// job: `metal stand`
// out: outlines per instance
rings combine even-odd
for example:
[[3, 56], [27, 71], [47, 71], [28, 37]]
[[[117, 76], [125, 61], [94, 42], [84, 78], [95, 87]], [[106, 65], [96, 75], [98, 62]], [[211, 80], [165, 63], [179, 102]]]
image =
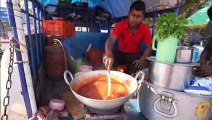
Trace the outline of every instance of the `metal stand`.
[[112, 120], [127, 120], [127, 115], [123, 107], [119, 109], [121, 110], [120, 111], [110, 115], [101, 115], [93, 113], [92, 114], [87, 107], [86, 112], [85, 120], [109, 120], [107, 119]]

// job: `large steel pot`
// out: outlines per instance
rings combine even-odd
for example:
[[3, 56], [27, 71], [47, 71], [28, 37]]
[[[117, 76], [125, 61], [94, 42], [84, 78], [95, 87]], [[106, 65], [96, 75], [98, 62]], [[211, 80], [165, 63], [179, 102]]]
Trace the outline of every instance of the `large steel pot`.
[[180, 92], [164, 88], [150, 83], [151, 82], [143, 81], [141, 85], [140, 89], [139, 89], [137, 101], [141, 112], [144, 116], [150, 120], [211, 120], [212, 116], [212, 110], [211, 112], [212, 104], [212, 96], [196, 95], [183, 92]]
[[159, 86], [171, 89], [179, 91], [183, 91], [189, 84], [191, 79], [192, 79], [192, 73], [193, 67], [198, 66], [198, 64], [197, 63], [181, 64], [180, 63], [168, 64], [162, 63], [155, 60], [155, 57], [149, 57], [148, 59], [151, 63], [149, 71], [150, 79], [150, 81], [154, 84], [159, 85]]
[[[67, 84], [70, 85], [70, 88], [73, 93], [79, 101], [88, 106], [97, 109], [103, 109], [103, 110], [107, 109], [111, 109], [116, 108], [121, 106], [132, 97], [134, 93], [137, 89], [138, 85], [137, 78], [138, 76], [142, 75], [141, 79], [139, 83], [141, 83], [142, 82], [144, 78], [144, 74], [142, 71], [138, 72], [138, 73], [135, 78], [127, 74], [121, 72], [115, 71], [111, 71], [110, 74], [118, 77], [127, 88], [129, 92], [129, 95], [127, 96], [116, 99], [106, 100], [100, 100], [88, 98], [85, 97], [80, 95], [75, 91], [76, 87], [77, 87], [86, 80], [88, 80], [84, 78], [87, 78], [103, 74], [107, 74], [108, 71], [106, 70], [99, 70], [95, 71], [92, 71], [81, 73], [77, 75], [73, 78], [72, 74], [68, 71], [65, 71], [64, 73], [64, 77]], [[70, 83], [68, 81], [67, 76], [70, 75], [72, 79]]]

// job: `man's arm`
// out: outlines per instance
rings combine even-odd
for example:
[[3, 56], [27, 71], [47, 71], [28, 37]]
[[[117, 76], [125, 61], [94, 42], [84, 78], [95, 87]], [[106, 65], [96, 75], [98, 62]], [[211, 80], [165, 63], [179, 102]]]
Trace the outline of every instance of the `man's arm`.
[[144, 52], [143, 56], [139, 57], [141, 58], [134, 61], [135, 66], [141, 69], [143, 66], [145, 59], [151, 54], [152, 50], [152, 48], [150, 44], [149, 46], [147, 46]]
[[114, 35], [110, 35], [107, 40], [105, 46], [105, 55], [109, 57], [113, 57], [112, 49], [115, 42], [117, 38], [118, 37]]
[[133, 62], [135, 65], [137, 67], [141, 69], [143, 66], [145, 59], [151, 54], [152, 50], [152, 38], [151, 33], [149, 28], [147, 26], [145, 33], [144, 39], [144, 43], [146, 47], [145, 51], [144, 52], [143, 56], [140, 57], [140, 59], [136, 60]]
[[151, 32], [148, 26], [147, 27], [145, 30], [144, 43], [146, 47], [146, 48], [142, 57], [143, 60], [144, 58], [144, 60], [151, 54], [152, 50], [152, 39]]
[[205, 49], [201, 52], [199, 63], [201, 64], [199, 65], [206, 65], [207, 63], [206, 57], [207, 53]]
[[144, 52], [143, 56], [141, 56], [141, 59], [145, 59], [144, 60], [149, 56], [151, 55], [152, 50], [152, 46], [150, 45], [148, 46], [146, 46], [146, 48]]
[[103, 63], [104, 63], [106, 68], [109, 69], [112, 67], [114, 59], [113, 56], [112, 49], [115, 42], [117, 38], [117, 36], [111, 34], [107, 40], [105, 46], [105, 55], [103, 59]]

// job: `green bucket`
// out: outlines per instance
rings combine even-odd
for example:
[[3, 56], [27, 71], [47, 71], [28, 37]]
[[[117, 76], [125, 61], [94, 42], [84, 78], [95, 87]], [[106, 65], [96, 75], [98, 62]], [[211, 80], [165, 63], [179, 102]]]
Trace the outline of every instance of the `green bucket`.
[[156, 60], [160, 62], [170, 64], [174, 63], [176, 54], [176, 51], [178, 43], [178, 38], [177, 38], [173, 36], [169, 36], [169, 37], [163, 40], [158, 42], [157, 46], [157, 50], [155, 47], [155, 38], [154, 36], [152, 47], [153, 50], [156, 50]]

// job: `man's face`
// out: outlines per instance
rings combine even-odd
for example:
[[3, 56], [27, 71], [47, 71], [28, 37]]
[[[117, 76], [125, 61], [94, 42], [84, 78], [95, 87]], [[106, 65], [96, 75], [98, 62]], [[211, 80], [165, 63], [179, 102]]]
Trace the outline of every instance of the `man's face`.
[[134, 9], [130, 11], [129, 12], [128, 14], [129, 26], [136, 27], [138, 26], [143, 19], [144, 14], [143, 16], [143, 11], [138, 11]]

